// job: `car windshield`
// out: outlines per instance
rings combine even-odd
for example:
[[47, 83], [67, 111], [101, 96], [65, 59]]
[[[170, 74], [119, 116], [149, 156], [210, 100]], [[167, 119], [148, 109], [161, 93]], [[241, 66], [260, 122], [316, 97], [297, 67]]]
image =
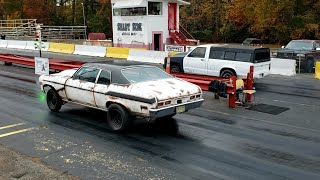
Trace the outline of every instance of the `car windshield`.
[[149, 81], [153, 81], [163, 79], [172, 78], [174, 78], [160, 69], [156, 67], [132, 67], [134, 68], [130, 68], [124, 69], [123, 68], [122, 73], [126, 79], [127, 79], [132, 83], [136, 83]]
[[299, 41], [292, 41], [284, 48], [288, 49], [299, 50], [312, 50], [313, 48], [313, 42]]

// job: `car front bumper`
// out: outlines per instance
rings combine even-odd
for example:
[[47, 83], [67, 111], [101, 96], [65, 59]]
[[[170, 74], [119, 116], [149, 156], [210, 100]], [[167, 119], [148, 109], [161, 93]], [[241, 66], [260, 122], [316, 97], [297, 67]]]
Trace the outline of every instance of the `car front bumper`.
[[188, 111], [189, 110], [197, 108], [201, 106], [204, 100], [205, 99], [200, 99], [195, 101], [184, 103], [179, 104], [172, 106], [166, 107], [158, 109], [151, 109], [149, 110], [150, 116], [150, 120], [153, 121], [159, 118], [167, 116], [176, 114], [182, 112], [177, 112], [177, 108], [183, 106], [185, 111], [184, 112]]

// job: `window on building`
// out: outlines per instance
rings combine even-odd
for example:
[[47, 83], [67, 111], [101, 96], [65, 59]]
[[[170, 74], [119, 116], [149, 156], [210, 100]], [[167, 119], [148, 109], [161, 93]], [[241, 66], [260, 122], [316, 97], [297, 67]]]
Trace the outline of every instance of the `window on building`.
[[162, 15], [162, 2], [150, 2], [149, 0], [148, 5], [148, 15]]
[[146, 12], [146, 7], [135, 7], [133, 8], [126, 8], [114, 9], [114, 16], [141, 16], [146, 15], [147, 11]]

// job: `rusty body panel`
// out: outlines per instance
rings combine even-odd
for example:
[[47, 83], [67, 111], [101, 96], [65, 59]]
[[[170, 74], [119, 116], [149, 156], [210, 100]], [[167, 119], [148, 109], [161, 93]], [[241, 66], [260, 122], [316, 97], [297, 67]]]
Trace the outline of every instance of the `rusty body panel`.
[[[176, 114], [175, 108], [179, 106], [185, 106], [191, 108], [199, 107], [203, 102], [201, 89], [197, 86], [183, 80], [172, 77], [158, 80], [127, 84], [120, 84], [112, 83], [107, 85], [97, 83], [98, 77], [95, 82], [90, 82], [72, 78], [74, 73], [76, 73], [77, 69], [73, 69], [64, 71], [59, 73], [46, 76], [40, 76], [39, 80], [41, 85], [41, 89], [44, 90], [46, 86], [56, 90], [64, 102], [71, 102], [107, 111], [109, 104], [116, 103], [122, 105], [133, 115], [153, 118], [158, 118], [163, 116]], [[162, 112], [159, 115], [158, 110]], [[182, 109], [186, 111], [189, 109]]]

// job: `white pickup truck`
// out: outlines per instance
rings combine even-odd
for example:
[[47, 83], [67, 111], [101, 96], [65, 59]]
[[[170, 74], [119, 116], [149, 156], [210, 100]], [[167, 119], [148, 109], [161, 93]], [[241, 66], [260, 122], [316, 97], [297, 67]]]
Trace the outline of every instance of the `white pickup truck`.
[[242, 77], [246, 77], [250, 69], [250, 66], [254, 66], [254, 78], [261, 78], [267, 76], [270, 72], [270, 49], [268, 48], [250, 46], [234, 45], [208, 44], [210, 45], [201, 45], [196, 47], [188, 53], [181, 53], [174, 56], [170, 58], [170, 64], [171, 72], [180, 72], [192, 74], [196, 74], [214, 76], [226, 77], [233, 76]]

